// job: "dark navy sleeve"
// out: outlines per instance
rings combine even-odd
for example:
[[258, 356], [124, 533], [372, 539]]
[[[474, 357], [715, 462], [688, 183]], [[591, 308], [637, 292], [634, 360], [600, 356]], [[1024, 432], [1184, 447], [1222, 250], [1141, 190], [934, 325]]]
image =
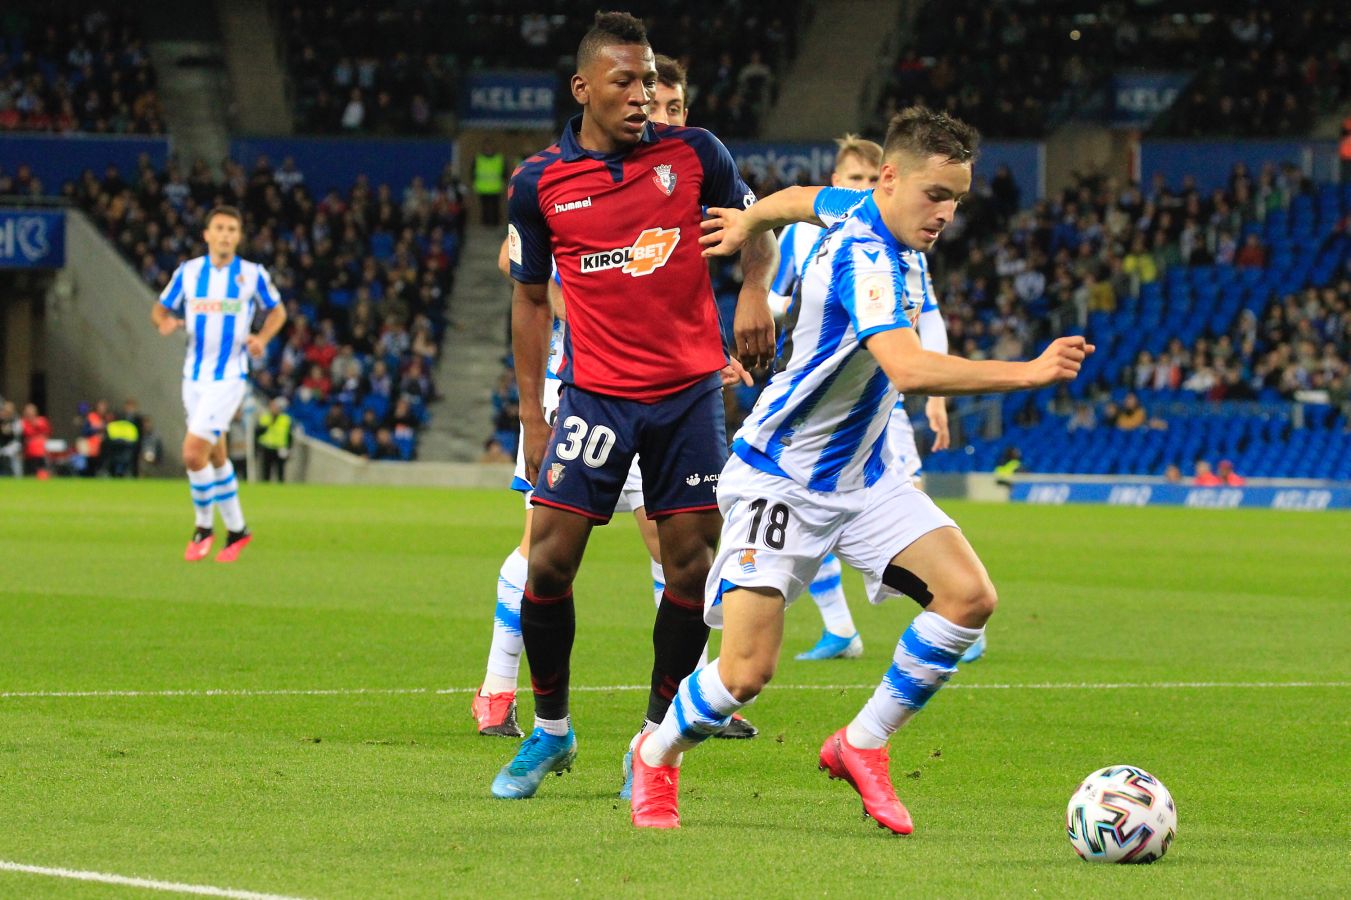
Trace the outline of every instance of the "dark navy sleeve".
[[508, 250], [511, 279], [524, 284], [545, 284], [551, 278], [552, 260], [550, 233], [539, 205], [538, 192], [539, 171], [535, 168], [523, 166], [514, 173], [509, 183], [508, 196]]
[[703, 207], [738, 208], [747, 208], [755, 202], [756, 196], [742, 178], [730, 153], [718, 138], [706, 130], [698, 128], [688, 128], [681, 137], [696, 151], [704, 172], [700, 200]]

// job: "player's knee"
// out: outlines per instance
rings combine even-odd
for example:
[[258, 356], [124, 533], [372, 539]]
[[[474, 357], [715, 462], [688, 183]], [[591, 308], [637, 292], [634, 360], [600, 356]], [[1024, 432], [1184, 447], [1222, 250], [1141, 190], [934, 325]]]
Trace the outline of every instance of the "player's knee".
[[960, 607], [965, 611], [967, 622], [971, 627], [982, 627], [994, 613], [998, 601], [996, 589], [986, 574], [982, 572], [973, 574], [968, 578], [964, 579], [959, 592]]
[[200, 441], [190, 436], [184, 442], [182, 450], [184, 464], [189, 470], [196, 471], [209, 464], [209, 449]]
[[725, 686], [734, 699], [741, 703], [747, 703], [759, 695], [772, 679], [775, 673], [775, 660], [750, 657], [734, 660], [724, 657], [719, 660], [719, 673]]
[[570, 590], [577, 571], [577, 562], [559, 558], [556, 554], [541, 552], [541, 546], [537, 545], [530, 554], [528, 574], [528, 588], [532, 594], [542, 597], [555, 597], [563, 595]]

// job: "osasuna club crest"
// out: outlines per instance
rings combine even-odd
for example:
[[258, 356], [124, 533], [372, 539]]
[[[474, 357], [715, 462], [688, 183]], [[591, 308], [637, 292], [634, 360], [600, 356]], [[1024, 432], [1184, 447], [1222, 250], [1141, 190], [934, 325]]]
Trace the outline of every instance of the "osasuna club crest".
[[555, 462], [551, 466], [547, 476], [548, 481], [550, 488], [554, 488], [563, 480], [564, 474], [564, 464]]
[[672, 166], [668, 164], [654, 166], [654, 181], [667, 197], [671, 195], [676, 184], [677, 176], [672, 170]]

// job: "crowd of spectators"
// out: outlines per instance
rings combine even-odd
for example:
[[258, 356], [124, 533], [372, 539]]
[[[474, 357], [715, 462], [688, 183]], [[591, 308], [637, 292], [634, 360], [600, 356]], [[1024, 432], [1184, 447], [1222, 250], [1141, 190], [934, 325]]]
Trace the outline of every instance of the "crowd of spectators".
[[13, 131], [160, 134], [165, 130], [155, 74], [140, 36], [130, 19], [101, 8], [71, 15], [69, 9], [19, 2], [0, 15], [0, 133]]
[[174, 160], [159, 172], [143, 157], [138, 171], [124, 175], [111, 165], [101, 176], [89, 171], [63, 187], [65, 198], [84, 209], [155, 290], [164, 288], [179, 262], [204, 253], [201, 234], [205, 212], [222, 203], [243, 209], [246, 235], [240, 254], [267, 267], [287, 307], [289, 320], [254, 379], [255, 389], [267, 398], [285, 396], [296, 421], [312, 434], [372, 458], [409, 459], [415, 454], [416, 432], [425, 421], [427, 404], [437, 395], [431, 376], [449, 320], [449, 301], [464, 230], [464, 189], [449, 167], [435, 185], [416, 177], [398, 193], [388, 185], [373, 185], [362, 175], [346, 192], [330, 191], [316, 200], [292, 159], [277, 167], [262, 156], [249, 168], [228, 159], [218, 180], [200, 160], [187, 172]]
[[34, 476], [44, 479], [52, 474], [88, 477], [103, 475], [117, 478], [136, 477], [155, 470], [163, 456], [163, 447], [150, 417], [141, 413], [136, 400], [128, 398], [120, 410], [112, 410], [106, 400], [80, 404], [76, 415], [60, 433], [71, 437], [58, 437], [48, 417], [41, 414], [36, 403], [25, 403], [21, 412], [16, 403], [0, 398], [0, 477]]
[[[478, 69], [544, 69], [559, 75], [559, 116], [567, 118], [574, 110], [565, 88], [578, 42], [591, 24], [590, 16], [561, 0], [444, 4], [423, 0], [380, 9], [354, 0], [332, 0], [323, 4], [291, 3], [282, 16], [298, 128], [311, 133], [431, 134], [441, 131], [436, 118], [456, 111], [465, 74]], [[695, 0], [675, 6], [650, 0], [634, 0], [625, 10], [644, 18], [654, 48], [683, 62], [690, 74], [689, 100], [698, 104], [700, 124], [728, 137], [752, 137], [776, 92], [776, 74], [795, 51], [796, 29], [802, 4], [797, 0], [744, 0], [734, 3]]]
[[945, 0], [921, 5], [909, 41], [881, 84], [874, 130], [880, 131], [896, 110], [920, 101], [975, 123], [990, 137], [1041, 138], [1065, 113], [1110, 107], [1106, 77], [1115, 71], [1141, 68], [1197, 73], [1190, 86], [1157, 125], [1159, 133], [1192, 136], [1215, 134], [1282, 135], [1306, 133], [1317, 117], [1351, 95], [1351, 42], [1345, 38], [1343, 5], [1329, 0], [1296, 0], [1277, 9], [1268, 5], [1197, 2], [1138, 3], [1112, 0], [1034, 4], [1017, 0]]
[[1202, 37], [1207, 59], [1193, 82], [1154, 129], [1156, 134], [1184, 137], [1208, 135], [1260, 136], [1286, 136], [1307, 134], [1320, 117], [1351, 98], [1351, 39], [1347, 35], [1345, 6], [1323, 0], [1305, 0], [1276, 7], [1254, 6], [1218, 18]]

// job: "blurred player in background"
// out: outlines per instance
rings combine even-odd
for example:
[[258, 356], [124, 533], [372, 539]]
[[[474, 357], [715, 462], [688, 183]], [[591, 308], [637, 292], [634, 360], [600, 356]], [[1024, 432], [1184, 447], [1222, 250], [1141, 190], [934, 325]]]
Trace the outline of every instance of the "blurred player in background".
[[[242, 216], [236, 208], [221, 206], [209, 211], [203, 236], [209, 253], [180, 264], [152, 311], [152, 321], [165, 337], [184, 327], [188, 336], [182, 394], [188, 421], [182, 450], [197, 521], [183, 557], [196, 562], [208, 556], [214, 541], [214, 509], [218, 508], [227, 531], [226, 543], [216, 556], [217, 562], [233, 562], [251, 540], [238, 495], [238, 481], [227, 451], [226, 432], [248, 389], [249, 356], [259, 359], [286, 321], [286, 312], [264, 266], [241, 259], [236, 252], [242, 238]], [[250, 333], [257, 307], [268, 312], [258, 333]]]
[[[511, 179], [509, 257], [513, 281], [513, 342], [520, 388], [526, 480], [534, 486], [528, 573], [521, 610], [521, 630], [536, 703], [534, 730], [493, 782], [493, 795], [507, 799], [532, 797], [546, 774], [570, 769], [577, 745], [568, 713], [571, 647], [576, 626], [571, 587], [593, 525], [610, 520], [635, 455], [639, 458], [646, 513], [656, 519], [666, 585], [653, 629], [654, 663], [644, 732], [657, 727], [681, 678], [694, 669], [708, 639], [700, 597], [719, 529], [715, 485], [726, 451], [720, 372], [727, 365], [706, 265], [695, 237], [703, 206], [747, 205], [755, 200], [722, 144], [705, 130], [654, 125], [648, 120], [658, 80], [655, 60], [641, 22], [625, 13], [601, 13], [579, 47], [572, 91], [584, 113], [570, 121], [558, 143], [523, 162]], [[773, 323], [765, 300], [777, 253], [773, 239], [764, 235], [741, 256], [745, 279], [735, 322], [737, 354], [751, 366], [773, 359]], [[551, 320], [547, 288], [551, 256], [559, 273], [568, 317], [559, 377], [564, 384], [554, 427], [547, 421], [542, 404]]]
[[952, 521], [900, 471], [886, 463], [885, 432], [899, 390], [942, 396], [1032, 389], [1075, 378], [1091, 348], [1082, 337], [1058, 338], [1033, 362], [972, 361], [924, 350], [914, 330], [925, 303], [922, 254], [932, 247], [970, 189], [978, 133], [953, 118], [915, 106], [897, 115], [889, 126], [879, 183], [870, 195], [836, 189], [789, 188], [746, 210], [709, 211], [724, 224], [710, 253], [730, 252], [751, 235], [803, 218], [832, 226], [805, 269], [776, 373], [737, 435], [717, 495], [726, 520], [705, 595], [707, 622], [724, 628], [720, 657], [685, 679], [660, 729], [641, 738], [633, 758], [632, 821], [640, 827], [678, 828], [678, 779], [682, 753], [698, 745], [725, 718], [754, 699], [774, 674], [781, 644], [785, 609], [832, 551], [863, 574], [872, 602], [904, 592], [924, 607], [900, 638], [889, 670], [856, 718], [824, 742], [819, 766], [858, 790], [866, 813], [894, 833], [910, 834], [913, 822], [891, 785], [887, 747], [891, 738], [955, 672], [960, 656], [977, 640], [996, 603], [996, 593], [980, 560]]

